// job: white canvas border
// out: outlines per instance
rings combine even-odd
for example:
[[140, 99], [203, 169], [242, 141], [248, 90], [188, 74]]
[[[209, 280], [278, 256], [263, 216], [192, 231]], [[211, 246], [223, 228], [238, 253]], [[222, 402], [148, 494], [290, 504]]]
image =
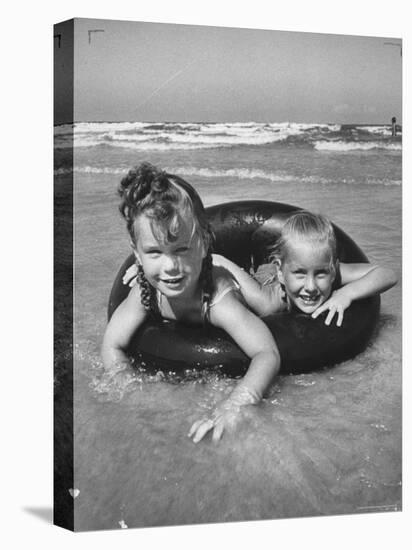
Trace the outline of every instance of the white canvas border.
[[[286, 30], [399, 37], [404, 38], [404, 128], [409, 129], [408, 68], [410, 31], [407, 27], [408, 11], [404, 2], [348, 1], [338, 4], [325, 1], [291, 1], [288, 6], [255, 0], [244, 5], [234, 1], [211, 1], [200, 3], [186, 1], [138, 3], [132, 1], [108, 2], [74, 1], [69, 2], [36, 4], [16, 1], [5, 13], [2, 50], [6, 55], [6, 73], [3, 77], [3, 103], [7, 121], [3, 131], [6, 173], [3, 180], [2, 219], [7, 261], [2, 264], [5, 277], [2, 287], [7, 306], [3, 311], [6, 356], [3, 365], [2, 419], [5, 423], [3, 451], [3, 485], [7, 492], [2, 498], [3, 537], [13, 539], [13, 546], [20, 547], [34, 543], [46, 548], [98, 545], [101, 549], [121, 543], [124, 547], [161, 548], [186, 547], [209, 548], [213, 545], [220, 548], [230, 544], [239, 548], [261, 545], [316, 548], [402, 547], [410, 518], [408, 491], [404, 493], [404, 513], [270, 521], [266, 522], [89, 533], [74, 536], [41, 519], [52, 505], [52, 155], [52, 59], [51, 36], [53, 23], [74, 17], [84, 17], [263, 28]], [[410, 180], [409, 139], [406, 131], [404, 135], [404, 219], [408, 218], [410, 191], [406, 188]], [[404, 435], [406, 440], [410, 408], [407, 400], [409, 351], [406, 347], [404, 358], [404, 394], [406, 403]], [[409, 228], [405, 224], [404, 273], [410, 265]], [[409, 471], [404, 457], [404, 487], [408, 485]], [[409, 303], [410, 289], [404, 287], [404, 304]], [[409, 323], [405, 306], [404, 342]], [[24, 127], [27, 131], [27, 140], [22, 138]], [[405, 450], [409, 456], [409, 441]]]

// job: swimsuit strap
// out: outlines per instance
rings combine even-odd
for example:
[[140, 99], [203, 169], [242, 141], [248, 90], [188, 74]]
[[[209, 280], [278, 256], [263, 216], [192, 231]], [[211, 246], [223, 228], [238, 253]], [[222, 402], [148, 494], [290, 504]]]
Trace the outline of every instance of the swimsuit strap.
[[[207, 327], [210, 323], [209, 309], [210, 307], [210, 294], [205, 292], [202, 289], [201, 302], [201, 319], [204, 327]], [[153, 294], [153, 301], [151, 309], [151, 313], [154, 320], [162, 320], [163, 318], [161, 311], [162, 297], [162, 293], [157, 289]]]
[[210, 309], [222, 300], [229, 292], [236, 291], [240, 291], [240, 286], [237, 281], [233, 280], [232, 284], [216, 294], [214, 296], [212, 300], [210, 300], [210, 295], [203, 293], [202, 296], [202, 320], [205, 327], [208, 324], [210, 324]]
[[211, 306], [210, 299], [210, 294], [205, 292], [202, 289], [201, 310], [201, 317], [203, 325], [206, 329], [210, 324], [210, 304]]
[[[204, 327], [210, 326], [210, 309], [224, 298], [224, 296], [230, 292], [240, 290], [240, 285], [233, 279], [233, 283], [214, 296], [212, 300], [210, 294], [202, 290], [201, 299], [201, 317]], [[162, 319], [161, 309], [162, 295], [157, 289], [153, 294], [153, 301], [151, 311], [154, 319]]]
[[152, 293], [151, 310], [152, 318], [155, 320], [159, 321], [163, 319], [161, 312], [162, 295], [160, 291], [157, 289]]
[[215, 295], [213, 299], [209, 304], [209, 308], [212, 307], [221, 301], [225, 295], [232, 291], [238, 291], [240, 290], [240, 286], [238, 282], [234, 280], [233, 279], [233, 284], [230, 285], [225, 288], [220, 292]]

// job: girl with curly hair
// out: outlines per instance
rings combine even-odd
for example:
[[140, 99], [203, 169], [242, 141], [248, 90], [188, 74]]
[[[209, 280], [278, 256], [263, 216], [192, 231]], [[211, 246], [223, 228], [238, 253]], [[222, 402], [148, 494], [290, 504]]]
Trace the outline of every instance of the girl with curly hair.
[[128, 173], [119, 186], [119, 193], [121, 198], [120, 211], [126, 221], [137, 265], [137, 284], [133, 286], [128, 296], [115, 311], [106, 328], [102, 348], [102, 358], [107, 367], [129, 363], [126, 351], [133, 335], [149, 316], [153, 316], [195, 324], [206, 323], [225, 330], [251, 360], [248, 370], [243, 378], [237, 384], [229, 397], [219, 404], [210, 418], [203, 418], [194, 423], [188, 433], [195, 443], [200, 441], [209, 431], [213, 431], [213, 440], [219, 440], [226, 429], [235, 423], [242, 406], [258, 403], [280, 368], [280, 355], [272, 335], [266, 325], [245, 306], [237, 285], [230, 273], [222, 267], [213, 265], [211, 251], [212, 235], [200, 197], [190, 184], [177, 176], [161, 171], [146, 162]]

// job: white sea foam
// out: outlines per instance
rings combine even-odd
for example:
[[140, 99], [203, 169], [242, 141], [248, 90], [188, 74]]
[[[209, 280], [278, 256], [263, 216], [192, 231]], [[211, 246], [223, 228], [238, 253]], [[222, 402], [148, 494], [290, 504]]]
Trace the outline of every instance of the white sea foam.
[[102, 140], [111, 141], [119, 141], [136, 142], [140, 142], [147, 141], [153, 139], [158, 139], [162, 136], [157, 132], [153, 131], [151, 132], [149, 131], [144, 134], [138, 133], [140, 134], [127, 134], [111, 132], [107, 132], [101, 136]]
[[[321, 151], [345, 152], [354, 150], [365, 151], [379, 148], [391, 151], [402, 151], [401, 142], [388, 141], [384, 138], [388, 136], [390, 131], [388, 126], [344, 126], [331, 124], [279, 122], [265, 123], [248, 122], [222, 123], [132, 122], [90, 122], [70, 124], [55, 127], [55, 149], [95, 147], [100, 146], [118, 148], [125, 148], [137, 151], [163, 151], [188, 150], [245, 146], [268, 146], [277, 144], [289, 146], [302, 145]], [[353, 138], [349, 141], [338, 138], [347, 135], [348, 127], [352, 134]], [[366, 139], [369, 133], [371, 140]]]
[[201, 143], [197, 144], [193, 143], [175, 143], [145, 142], [141, 143], [131, 142], [113, 142], [109, 144], [114, 147], [131, 149], [139, 151], [162, 151], [183, 150], [187, 150], [204, 149], [213, 148], [217, 146], [215, 143]]
[[367, 141], [363, 142], [347, 141], [325, 141], [316, 141], [314, 144], [315, 149], [322, 151], [326, 151], [343, 152], [355, 150], [367, 151], [368, 150], [381, 148], [392, 151], [402, 151], [402, 143], [392, 143], [377, 141]]
[[309, 123], [302, 123], [286, 122], [281, 123], [270, 123], [266, 125], [271, 128], [276, 129], [280, 129], [289, 130], [294, 133], [299, 132], [307, 132], [313, 130], [320, 130], [324, 131], [337, 132], [341, 130], [341, 125], [337, 124], [331, 124]]
[[72, 138], [55, 139], [54, 146], [55, 149], [65, 149], [74, 147], [78, 148], [87, 147], [92, 147], [97, 146], [102, 144], [101, 140], [91, 137], [86, 137], [88, 136], [82, 138], [75, 136], [73, 140]]
[[[197, 177], [214, 179], [229, 178], [233, 178], [241, 180], [250, 180], [259, 179], [269, 181], [275, 183], [284, 183], [286, 182], [308, 184], [320, 184], [325, 185], [337, 183], [324, 177], [310, 175], [298, 176], [291, 175], [280, 171], [276, 172], [267, 171], [260, 169], [239, 168], [225, 169], [226, 170], [218, 169], [204, 168], [192, 166], [164, 166], [166, 172], [184, 177]], [[72, 173], [83, 174], [95, 174], [126, 175], [128, 168], [105, 166], [87, 166], [63, 167], [54, 170], [54, 176], [64, 176]], [[401, 180], [391, 180], [371, 178], [361, 182], [355, 178], [347, 178], [339, 180], [339, 184], [346, 185], [355, 185], [364, 184], [369, 185], [398, 186], [402, 184]]]
[[[183, 177], [193, 176], [207, 178], [231, 178], [252, 180], [253, 179], [260, 179], [276, 183], [289, 182], [309, 184], [322, 184], [324, 185], [336, 183], [336, 182], [324, 177], [310, 175], [296, 176], [280, 172], [270, 172], [259, 169], [237, 168], [223, 170], [215, 169], [191, 167], [174, 167], [170, 166], [164, 168], [167, 172], [179, 175]], [[369, 185], [401, 185], [401, 180], [383, 180], [371, 179], [361, 182], [355, 178], [347, 178], [343, 180], [339, 180], [339, 184], [350, 185], [358, 185], [362, 183]]]
[[262, 179], [274, 182], [295, 181], [297, 179], [293, 176], [280, 173], [267, 172], [260, 169], [236, 168], [224, 170], [192, 167], [168, 167], [165, 171], [183, 176], [197, 176], [211, 178], [220, 178], [228, 177], [240, 179]]
[[[262, 179], [274, 182], [297, 181], [296, 177], [280, 173], [266, 172], [263, 170], [258, 169], [236, 168], [224, 170], [218, 170], [206, 168], [189, 167], [174, 167], [170, 166], [164, 168], [166, 172], [183, 176], [196, 176], [208, 178], [223, 178], [228, 177], [240, 179]], [[73, 169], [68, 167], [62, 167], [54, 170], [54, 175], [58, 176], [73, 173], [96, 174], [126, 174], [129, 168], [124, 168], [105, 166], [75, 166]], [[308, 177], [301, 180], [310, 181], [319, 181], [319, 178]]]
[[384, 126], [356, 126], [356, 130], [361, 130], [369, 132], [369, 133], [384, 136], [391, 136], [392, 132], [391, 127], [386, 125]]
[[109, 122], [96, 123], [92, 122], [62, 125], [55, 127], [55, 148], [84, 147], [91, 147], [100, 145], [128, 147], [139, 150], [163, 150], [186, 149], [248, 145], [256, 146], [285, 141], [290, 137], [300, 137], [304, 140], [310, 140], [312, 134], [316, 135], [339, 130], [340, 126], [289, 122], [273, 123], [240, 122], [230, 123], [189, 123]]
[[287, 137], [270, 133], [254, 134], [246, 133], [242, 135], [231, 134], [233, 135], [215, 135], [207, 136], [198, 134], [198, 135], [189, 134], [183, 135], [170, 135], [168, 138], [171, 142], [185, 144], [205, 144], [212, 145], [216, 147], [228, 145], [260, 145], [267, 144], [285, 139]]

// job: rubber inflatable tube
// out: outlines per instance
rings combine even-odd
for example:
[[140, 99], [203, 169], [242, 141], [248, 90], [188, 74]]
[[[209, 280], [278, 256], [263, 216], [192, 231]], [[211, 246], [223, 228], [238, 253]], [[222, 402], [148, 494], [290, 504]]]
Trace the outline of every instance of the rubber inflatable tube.
[[[362, 300], [356, 301], [346, 310], [342, 327], [324, 325], [326, 312], [316, 319], [299, 312], [284, 312], [264, 318], [275, 339], [281, 355], [281, 374], [309, 372], [347, 360], [358, 354], [366, 347], [378, 320], [380, 305], [379, 295]], [[186, 370], [214, 368], [230, 376], [242, 376], [249, 365], [250, 360], [225, 332], [210, 326], [208, 330], [171, 321], [147, 321], [133, 337], [128, 350], [130, 356], [150, 369], [181, 373]], [[272, 245], [279, 236], [286, 219], [300, 208], [281, 203], [264, 201], [239, 201], [213, 206], [206, 209], [216, 238], [214, 251], [227, 257], [247, 270], [268, 262], [268, 245]], [[365, 255], [352, 239], [334, 224], [338, 247], [338, 256], [341, 261], [348, 263], [368, 261]], [[130, 255], [123, 263], [113, 284], [108, 307], [108, 319], [126, 297], [130, 288], [122, 283], [123, 274], [134, 261], [134, 255]]]

